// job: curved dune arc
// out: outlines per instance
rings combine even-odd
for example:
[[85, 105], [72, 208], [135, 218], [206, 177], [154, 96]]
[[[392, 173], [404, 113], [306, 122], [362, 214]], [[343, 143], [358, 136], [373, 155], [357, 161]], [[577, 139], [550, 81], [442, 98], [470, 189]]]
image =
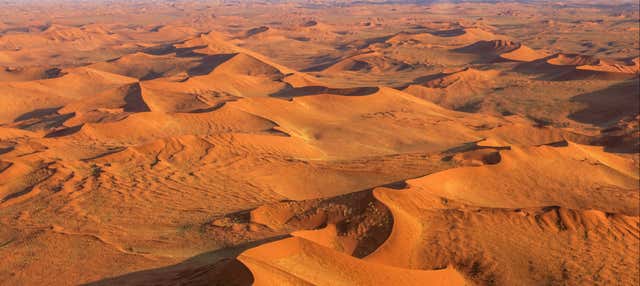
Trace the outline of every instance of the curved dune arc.
[[376, 188], [373, 195], [390, 210], [394, 219], [392, 230], [388, 238], [378, 249], [368, 256], [364, 258], [367, 261], [389, 265], [393, 266], [413, 269], [417, 268], [418, 258], [415, 254], [421, 243], [417, 240], [421, 235], [422, 229], [422, 225], [418, 219], [414, 216], [406, 209], [413, 209], [417, 206], [411, 205], [400, 206], [396, 200], [400, 198], [409, 195], [403, 191], [395, 190], [384, 188]]
[[251, 270], [255, 279], [255, 285], [275, 285], [279, 284], [308, 285], [423, 285], [427, 283], [431, 285], [465, 285], [465, 280], [463, 276], [452, 268], [428, 271], [422, 270], [411, 270], [399, 268], [363, 261], [299, 237], [294, 237], [267, 244], [244, 252], [237, 258]]

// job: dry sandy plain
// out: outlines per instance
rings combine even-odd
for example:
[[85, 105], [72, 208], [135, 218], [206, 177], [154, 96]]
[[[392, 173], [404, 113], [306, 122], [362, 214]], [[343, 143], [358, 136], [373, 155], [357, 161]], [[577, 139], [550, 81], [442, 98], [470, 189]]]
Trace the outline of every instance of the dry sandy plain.
[[0, 285], [624, 285], [640, 284], [639, 107], [639, 4], [612, 1], [428, 2], [423, 3], [298, 1], [289, 2], [207, 1], [44, 1], [0, 0]]

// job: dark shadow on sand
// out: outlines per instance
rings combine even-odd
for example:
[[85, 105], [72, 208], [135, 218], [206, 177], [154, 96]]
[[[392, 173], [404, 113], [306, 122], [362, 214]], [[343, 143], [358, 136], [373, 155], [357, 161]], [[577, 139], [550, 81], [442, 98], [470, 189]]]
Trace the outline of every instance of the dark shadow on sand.
[[253, 275], [246, 266], [236, 259], [239, 254], [248, 249], [264, 244], [290, 237], [289, 235], [280, 235], [228, 248], [203, 253], [188, 259], [180, 263], [168, 266], [129, 273], [92, 282], [83, 285], [91, 286], [108, 285], [189, 285], [193, 286], [218, 285], [252, 285], [254, 281]]

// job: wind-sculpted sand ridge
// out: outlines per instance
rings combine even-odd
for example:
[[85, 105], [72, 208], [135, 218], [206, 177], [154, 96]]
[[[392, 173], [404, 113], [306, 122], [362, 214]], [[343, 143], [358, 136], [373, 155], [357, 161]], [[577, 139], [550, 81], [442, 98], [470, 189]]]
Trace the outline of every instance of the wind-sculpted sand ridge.
[[[548, 206], [538, 203], [541, 207], [512, 208], [483, 206], [476, 202], [440, 191], [428, 181], [445, 173], [485, 167], [460, 167], [403, 183], [333, 198], [308, 201], [276, 203], [258, 208], [246, 214], [239, 214], [214, 221], [216, 227], [256, 229], [265, 226], [271, 229], [290, 232], [293, 238], [285, 238], [241, 253], [237, 258], [251, 270], [251, 281], [257, 285], [276, 283], [294, 284], [305, 283], [318, 284], [345, 283], [369, 284], [402, 279], [406, 285], [418, 285], [427, 281], [434, 284], [501, 283], [531, 279], [542, 279], [567, 282], [592, 273], [588, 266], [557, 261], [531, 255], [528, 263], [516, 263], [519, 272], [503, 272], [503, 263], [513, 264], [508, 255], [512, 251], [526, 251], [531, 242], [522, 242], [533, 237], [548, 239], [560, 235], [561, 239], [546, 241], [559, 246], [571, 245], [570, 249], [586, 248], [594, 240], [607, 239], [616, 247], [630, 247], [626, 243], [638, 244], [637, 227], [637, 209], [631, 209], [632, 214], [601, 210], [591, 205], [582, 210], [571, 209], [571, 202]], [[631, 257], [624, 261], [612, 261], [599, 270], [601, 275], [590, 277], [595, 282], [611, 281], [610, 275], [622, 275], [620, 279], [632, 283], [635, 276], [623, 274], [615, 270], [615, 265], [630, 262], [635, 258]], [[625, 169], [624, 162], [611, 162], [606, 159], [610, 155], [589, 147], [588, 155], [597, 157], [609, 167]], [[381, 277], [358, 271], [382, 264], [390, 266]], [[362, 256], [359, 245], [370, 245], [367, 241], [378, 241]], [[325, 263], [342, 266], [325, 274]], [[442, 232], [438, 230], [452, 223], [461, 227]], [[500, 147], [502, 158], [514, 150]], [[499, 232], [515, 230], [506, 240]], [[318, 228], [322, 230], [291, 232], [295, 229]], [[501, 166], [508, 157], [497, 162], [493, 161], [489, 165]], [[423, 246], [428, 241], [436, 242], [437, 248]], [[530, 147], [562, 150], [570, 147]], [[572, 180], [565, 175], [556, 173], [555, 177]], [[364, 258], [359, 261], [340, 252]], [[459, 239], [465, 239], [465, 245], [455, 244]], [[536, 247], [550, 247], [540, 241]], [[538, 160], [535, 155], [525, 160]], [[576, 258], [590, 260], [587, 255]], [[332, 282], [325, 281], [330, 276]], [[553, 194], [557, 191], [544, 191]]]
[[475, 54], [495, 57], [490, 60], [497, 61], [501, 60], [506, 61], [528, 62], [545, 57], [545, 53], [543, 52], [534, 50], [520, 43], [513, 42], [508, 40], [496, 40], [486, 41], [482, 40], [471, 45], [456, 49], [457, 52]]
[[[501, 151], [503, 159], [494, 165], [453, 169], [430, 175], [423, 178], [407, 181], [407, 190], [376, 189], [373, 194], [389, 207], [394, 217], [394, 227], [389, 239], [375, 252], [364, 259], [368, 261], [390, 264], [394, 266], [424, 269], [431, 269], [452, 264], [477, 283], [507, 283], [529, 279], [541, 279], [540, 275], [548, 275], [548, 281], [569, 281], [573, 278], [592, 274], [589, 269], [580, 270], [578, 265], [556, 261], [549, 265], [545, 257], [536, 257], [536, 252], [530, 252], [528, 271], [523, 264], [522, 272], [501, 273], [505, 265], [499, 259], [505, 259], [509, 249], [517, 249], [518, 245], [529, 245], [531, 237], [554, 237], [553, 233], [569, 232], [567, 236], [547, 242], [562, 245], [574, 245], [569, 249], [575, 249], [589, 244], [576, 243], [576, 240], [597, 240], [603, 237], [611, 241], [625, 240], [627, 242], [617, 242], [616, 247], [623, 248], [638, 244], [637, 227], [634, 223], [637, 219], [637, 205], [622, 206], [615, 209], [602, 208], [593, 204], [602, 198], [589, 198], [593, 203], [582, 203], [583, 199], [575, 196], [569, 201], [538, 201], [528, 198], [518, 206], [528, 205], [532, 207], [510, 208], [506, 205], [494, 205], [502, 200], [496, 197], [492, 199], [491, 205], [484, 206], [474, 198], [474, 192], [482, 188], [482, 184], [472, 183], [467, 188], [461, 187], [458, 194], [450, 193], [459, 183], [474, 180], [463, 174], [464, 170], [508, 167], [512, 150]], [[539, 236], [516, 232], [491, 242], [483, 239], [496, 239], [500, 234], [499, 224], [508, 229], [526, 229], [543, 234]], [[606, 272], [615, 276], [623, 275], [625, 283], [633, 283], [635, 275], [616, 272], [616, 264], [612, 260], [612, 265], [605, 264]], [[517, 175], [513, 172], [494, 172], [504, 181], [509, 181], [511, 177], [518, 181], [533, 177]], [[628, 194], [637, 196], [637, 185], [631, 185]], [[615, 279], [607, 276], [588, 277], [598, 283], [597, 279]], [[570, 176], [556, 173], [555, 177], [570, 181]], [[608, 189], [606, 197], [617, 193], [623, 190]], [[536, 193], [557, 194], [555, 190], [541, 190]], [[460, 173], [459, 177], [455, 176], [442, 179], [449, 173]], [[637, 256], [621, 261], [616, 263], [629, 263]], [[588, 155], [605, 154], [594, 149]], [[492, 190], [483, 190], [483, 196], [490, 196]], [[543, 148], [565, 149], [573, 147], [532, 147]], [[610, 230], [595, 230], [604, 224]], [[538, 273], [538, 263], [547, 268]], [[527, 160], [539, 161], [532, 153]], [[540, 227], [528, 228], [528, 224], [536, 224]], [[546, 207], [547, 203], [557, 203], [552, 207]], [[553, 247], [541, 242], [541, 247]], [[469, 232], [471, 236], [457, 235]], [[464, 240], [465, 244], [458, 244], [458, 240]], [[492, 184], [493, 188], [504, 184]], [[475, 233], [476, 228], [484, 230]], [[434, 181], [444, 186], [434, 185]], [[429, 248], [421, 243], [429, 243]], [[508, 201], [512, 201], [510, 192]], [[582, 210], [573, 209], [579, 206]]]

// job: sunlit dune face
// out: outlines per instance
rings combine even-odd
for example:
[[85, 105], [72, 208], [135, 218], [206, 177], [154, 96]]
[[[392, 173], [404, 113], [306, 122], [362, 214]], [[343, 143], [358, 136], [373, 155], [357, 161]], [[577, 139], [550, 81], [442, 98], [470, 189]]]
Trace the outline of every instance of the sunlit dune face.
[[281, 2], [117, 1], [55, 2], [4, 1], [0, 8], [0, 285], [636, 285], [640, 283], [640, 173], [639, 4], [627, 1], [511, 2], [440, 2], [428, 3], [348, 1]]

